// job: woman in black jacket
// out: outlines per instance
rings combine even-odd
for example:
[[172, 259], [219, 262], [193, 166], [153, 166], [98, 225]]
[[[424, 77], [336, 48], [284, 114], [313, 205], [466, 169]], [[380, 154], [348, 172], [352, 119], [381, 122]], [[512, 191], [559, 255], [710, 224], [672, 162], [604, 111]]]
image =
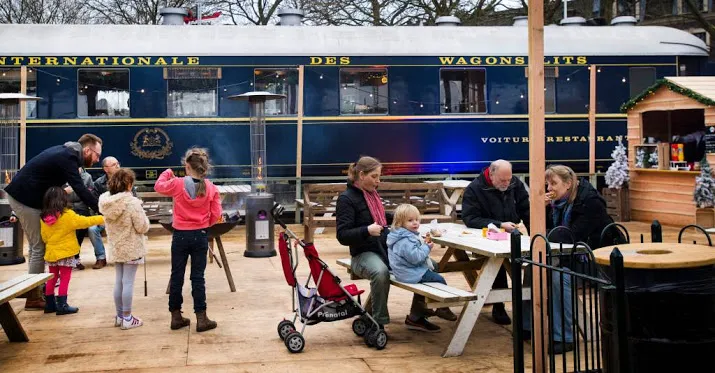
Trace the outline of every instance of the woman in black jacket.
[[[349, 166], [347, 190], [341, 194], [337, 200], [336, 213], [337, 224], [336, 231], [338, 241], [343, 245], [349, 246], [351, 257], [351, 270], [358, 276], [370, 280], [370, 302], [364, 306], [381, 327], [390, 322], [387, 303], [390, 286], [390, 276], [386, 242], [388, 219], [377, 190], [380, 180], [382, 166], [379, 161], [371, 157], [362, 157], [357, 161]], [[435, 332], [441, 330], [438, 326], [428, 322], [424, 316], [415, 321], [408, 316], [405, 321], [408, 328], [417, 330]], [[415, 295], [413, 299], [411, 314], [425, 314], [425, 305], [423, 297]]]
[[[585, 242], [592, 250], [614, 244], [614, 240], [619, 242], [622, 238], [616, 229], [609, 230], [601, 243], [601, 233], [606, 226], [614, 222], [607, 212], [605, 200], [591, 184], [584, 178], [578, 179], [571, 168], [563, 165], [554, 165], [547, 168], [545, 176], [549, 190], [546, 196], [547, 209], [546, 218], [546, 224], [548, 231], [559, 226], [564, 226], [570, 229], [576, 242]], [[550, 241], [557, 242], [571, 243], [571, 237], [556, 230], [550, 237]]]

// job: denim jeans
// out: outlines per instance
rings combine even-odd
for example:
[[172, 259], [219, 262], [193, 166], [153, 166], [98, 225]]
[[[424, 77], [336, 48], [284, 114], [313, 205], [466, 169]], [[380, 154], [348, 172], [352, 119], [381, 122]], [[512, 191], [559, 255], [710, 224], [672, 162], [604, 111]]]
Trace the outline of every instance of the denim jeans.
[[[417, 321], [425, 316], [425, 312], [427, 308], [425, 297], [421, 295], [415, 294], [413, 297], [412, 303], [410, 311], [410, 317], [413, 321]], [[438, 273], [428, 269], [423, 276], [420, 281], [420, 283], [433, 282], [438, 282], [446, 285], [446, 280]], [[435, 269], [438, 267], [438, 263], [430, 258]]]
[[104, 225], [91, 226], [93, 227], [88, 228], [88, 235], [91, 242], [94, 248], [95, 256], [97, 260], [106, 259], [106, 253], [104, 245], [102, 239], [102, 233], [105, 229]]
[[[550, 299], [553, 313], [552, 319], [553, 321], [553, 339], [557, 342], [573, 343], [573, 310], [572, 287], [571, 276], [567, 275], [563, 275], [563, 294], [561, 291], [561, 274], [553, 270]], [[523, 320], [524, 330], [531, 331], [532, 305], [532, 301], [523, 301]], [[531, 270], [529, 267], [524, 283], [526, 287], [531, 279]], [[534, 286], [539, 286], [537, 279]], [[540, 315], [534, 321], [538, 322]], [[544, 313], [547, 309], [544, 304]], [[562, 319], [565, 329], [562, 328]], [[562, 312], [562, 300], [563, 302], [563, 315]]]
[[172, 237], [171, 254], [172, 267], [170, 281], [169, 310], [172, 311], [181, 309], [183, 301], [182, 291], [184, 280], [185, 271], [188, 259], [191, 258], [191, 264], [190, 277], [192, 288], [192, 295], [194, 302], [194, 311], [198, 313], [206, 310], [205, 278], [204, 273], [207, 263], [208, 237], [206, 228], [198, 230], [191, 230], [185, 231], [175, 230]]

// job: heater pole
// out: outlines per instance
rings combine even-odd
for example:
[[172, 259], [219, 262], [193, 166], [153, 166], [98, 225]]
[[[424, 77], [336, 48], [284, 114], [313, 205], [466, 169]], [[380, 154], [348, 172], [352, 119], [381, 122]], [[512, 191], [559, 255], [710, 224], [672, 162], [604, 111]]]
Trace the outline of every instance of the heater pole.
[[[304, 65], [300, 65], [298, 68], [298, 81], [297, 104], [297, 123], [296, 166], [296, 199], [301, 199], [301, 192], [302, 162], [302, 153], [303, 131], [303, 119], [304, 113], [303, 102], [304, 80]], [[295, 215], [295, 222], [300, 224], [300, 213], [296, 204]]]

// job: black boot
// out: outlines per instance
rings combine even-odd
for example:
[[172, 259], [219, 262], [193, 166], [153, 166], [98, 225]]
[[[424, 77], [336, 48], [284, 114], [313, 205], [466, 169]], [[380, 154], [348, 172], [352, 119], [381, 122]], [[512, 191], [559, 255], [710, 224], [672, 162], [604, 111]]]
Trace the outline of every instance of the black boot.
[[196, 314], [197, 320], [196, 330], [197, 332], [201, 332], [213, 329], [217, 327], [217, 323], [214, 321], [210, 320], [206, 314], [206, 310], [201, 312], [197, 312]]
[[507, 325], [511, 324], [511, 320], [506, 311], [503, 303], [494, 303], [492, 311], [492, 316], [493, 320], [496, 324], [503, 325]]
[[59, 315], [71, 314], [79, 312], [77, 307], [72, 307], [67, 304], [67, 296], [57, 296], [56, 298], [55, 296], [56, 304], [56, 314]]
[[46, 300], [45, 303], [44, 313], [55, 313], [57, 310], [54, 295], [45, 295]]

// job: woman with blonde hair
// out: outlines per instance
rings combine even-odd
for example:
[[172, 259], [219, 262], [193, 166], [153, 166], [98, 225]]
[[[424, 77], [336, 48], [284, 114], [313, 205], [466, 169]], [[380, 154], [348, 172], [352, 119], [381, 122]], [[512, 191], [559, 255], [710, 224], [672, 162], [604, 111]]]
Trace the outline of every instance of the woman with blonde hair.
[[[579, 179], [570, 167], [562, 165], [553, 165], [548, 167], [545, 173], [548, 193], [546, 194], [547, 212], [546, 216], [547, 228], [549, 230], [559, 226], [565, 226], [571, 230], [576, 242], [583, 241], [593, 250], [620, 240], [619, 233], [614, 230], [606, 237], [605, 242], [601, 242], [600, 237], [603, 229], [614, 220], [607, 213], [605, 200], [591, 184], [584, 178]], [[557, 231], [550, 237], [552, 241], [569, 243], [570, 239]]]

